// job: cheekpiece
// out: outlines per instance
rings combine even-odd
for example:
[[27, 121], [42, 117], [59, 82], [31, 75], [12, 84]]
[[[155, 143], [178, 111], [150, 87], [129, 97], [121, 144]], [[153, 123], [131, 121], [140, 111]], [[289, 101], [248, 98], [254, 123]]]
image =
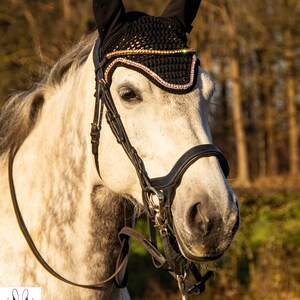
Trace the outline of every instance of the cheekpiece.
[[141, 73], [157, 86], [169, 92], [179, 94], [187, 93], [192, 90], [196, 82], [199, 61], [196, 55], [196, 50], [188, 48], [186, 34], [174, 21], [160, 17], [155, 17], [146, 15], [127, 23], [119, 30], [105, 39], [102, 45], [102, 53], [105, 58], [104, 69], [104, 77], [109, 86], [111, 84], [112, 74], [117, 67], [122, 66], [136, 71]]

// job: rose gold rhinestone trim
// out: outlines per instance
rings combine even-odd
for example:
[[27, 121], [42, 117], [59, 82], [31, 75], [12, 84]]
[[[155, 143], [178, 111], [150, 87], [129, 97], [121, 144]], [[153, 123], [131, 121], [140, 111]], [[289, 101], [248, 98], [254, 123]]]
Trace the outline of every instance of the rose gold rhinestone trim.
[[193, 59], [191, 64], [190, 73], [190, 81], [186, 84], [181, 85], [177, 84], [172, 84], [165, 81], [153, 71], [143, 65], [133, 61], [123, 58], [116, 58], [111, 64], [110, 63], [106, 69], [104, 78], [105, 76], [105, 80], [107, 83], [109, 73], [112, 68], [116, 63], [121, 62], [121, 63], [141, 69], [151, 76], [152, 77], [162, 85], [170, 89], [181, 90], [190, 88], [193, 84], [194, 80], [195, 66], [197, 59], [196, 55], [193, 55]]

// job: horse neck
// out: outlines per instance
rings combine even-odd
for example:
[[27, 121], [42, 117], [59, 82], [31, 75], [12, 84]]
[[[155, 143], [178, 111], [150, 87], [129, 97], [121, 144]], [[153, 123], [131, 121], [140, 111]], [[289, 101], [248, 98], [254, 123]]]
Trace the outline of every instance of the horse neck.
[[48, 92], [42, 111], [37, 124], [20, 149], [15, 160], [14, 169], [16, 190], [22, 213], [30, 231], [35, 233], [33, 239], [45, 258], [54, 269], [72, 280], [86, 282], [101, 281], [113, 273], [119, 246], [118, 235], [119, 230], [124, 224], [124, 211], [121, 199], [115, 196], [104, 187], [95, 187], [95, 168], [92, 156], [89, 135], [89, 128], [92, 117], [94, 85], [93, 69], [90, 57], [85, 64], [75, 72], [68, 75], [63, 83]]

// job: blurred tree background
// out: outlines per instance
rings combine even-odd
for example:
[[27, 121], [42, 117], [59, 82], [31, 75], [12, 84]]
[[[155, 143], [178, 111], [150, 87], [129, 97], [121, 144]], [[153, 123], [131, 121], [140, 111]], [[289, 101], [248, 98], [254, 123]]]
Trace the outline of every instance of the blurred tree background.
[[[216, 275], [209, 283], [206, 292], [199, 299], [300, 299], [300, 164], [299, 160], [300, 104], [300, 0], [229, 0], [203, 0], [190, 37], [190, 45], [198, 49], [202, 67], [210, 72], [216, 83], [216, 90], [210, 108], [212, 130], [215, 144], [219, 146], [229, 159], [231, 170], [230, 181], [240, 199], [242, 223], [240, 231], [230, 249], [215, 266]], [[17, 90], [29, 88], [32, 82], [39, 80], [40, 74], [51, 67], [58, 58], [85, 35], [95, 29], [90, 0], [0, 0], [0, 106]], [[164, 272], [154, 270], [145, 251], [134, 243], [130, 267], [130, 289], [134, 299], [179, 299], [175, 284]], [[124, 0], [127, 10], [142, 10], [150, 14], [159, 15], [168, 1], [164, 0]], [[142, 231], [146, 223], [141, 222], [139, 226]]]

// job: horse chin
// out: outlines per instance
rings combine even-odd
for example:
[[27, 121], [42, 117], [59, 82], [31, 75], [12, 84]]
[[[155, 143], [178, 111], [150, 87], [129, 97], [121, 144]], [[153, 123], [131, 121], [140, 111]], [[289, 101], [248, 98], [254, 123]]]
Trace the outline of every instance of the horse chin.
[[178, 234], [175, 227], [174, 229], [175, 231], [177, 241], [181, 252], [184, 257], [189, 260], [197, 262], [206, 262], [213, 261], [217, 260], [222, 257], [222, 256], [231, 244], [231, 239], [229, 238], [220, 243], [218, 247], [208, 246], [206, 241], [196, 240], [186, 238], [184, 235]]

